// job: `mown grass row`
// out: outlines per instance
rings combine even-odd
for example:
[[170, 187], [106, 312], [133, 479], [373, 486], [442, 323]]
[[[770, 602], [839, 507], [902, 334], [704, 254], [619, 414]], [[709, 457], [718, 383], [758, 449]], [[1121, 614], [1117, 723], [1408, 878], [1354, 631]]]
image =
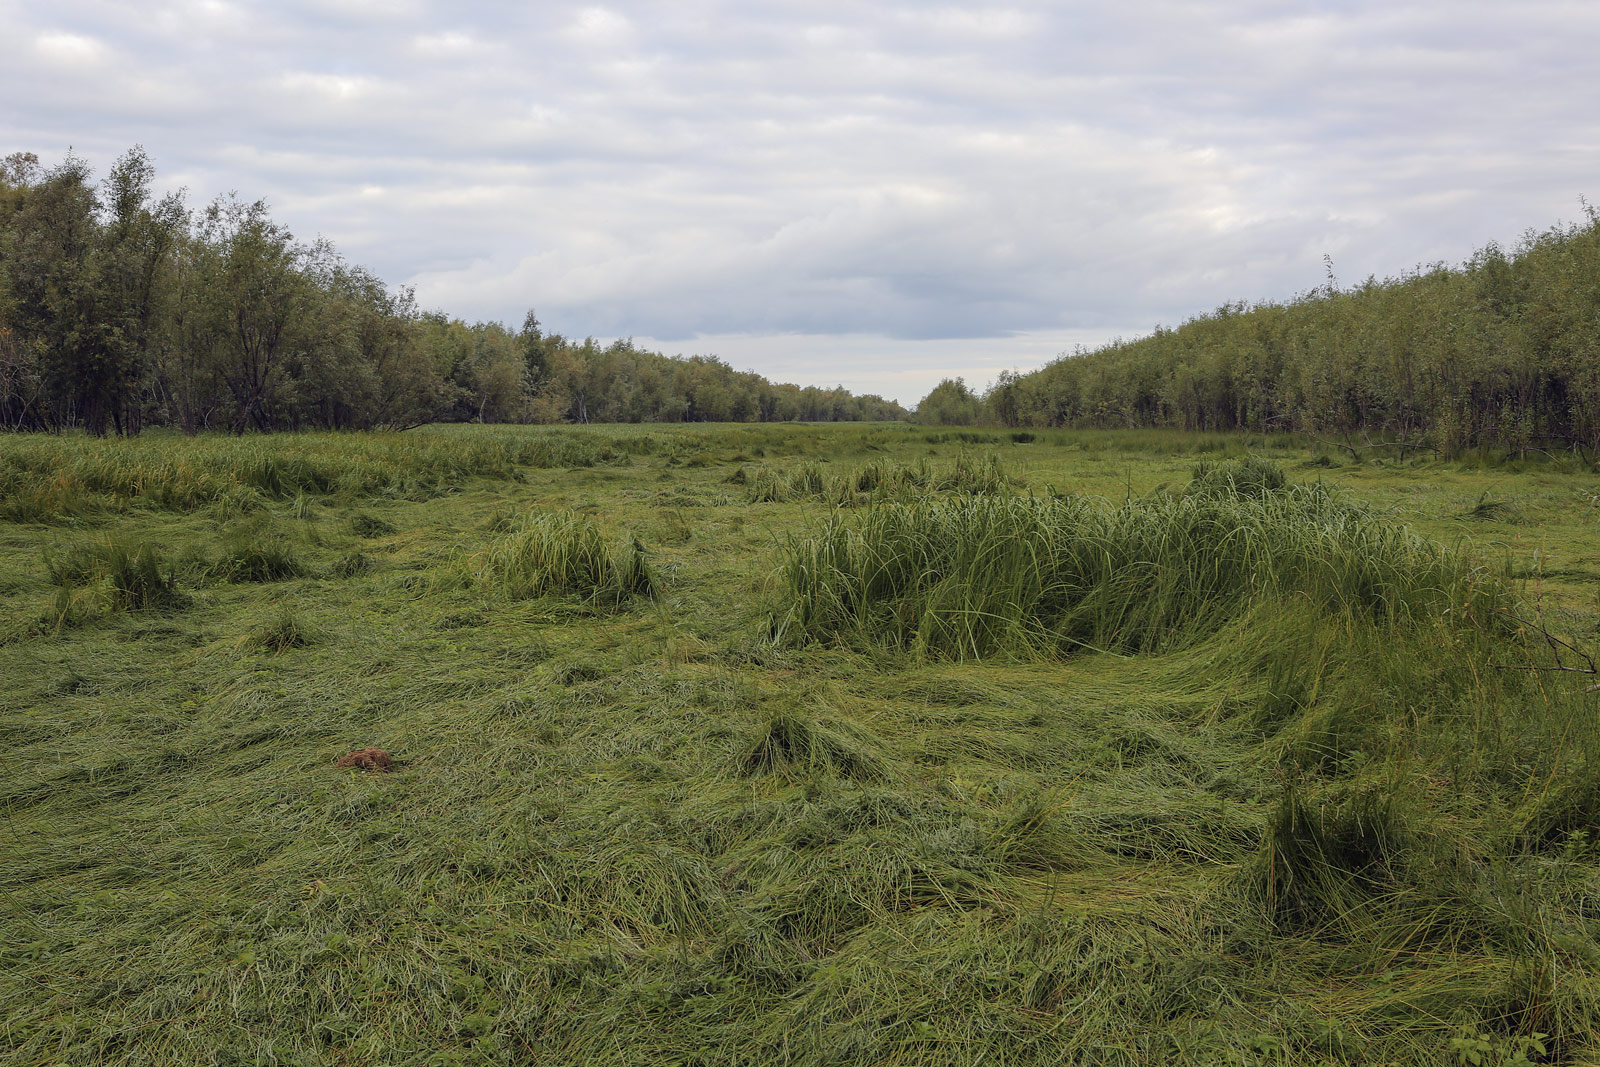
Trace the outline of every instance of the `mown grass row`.
[[696, 468], [726, 461], [743, 462], [771, 455], [813, 454], [835, 441], [854, 451], [881, 451], [913, 434], [912, 427], [786, 427], [742, 425], [685, 427], [668, 432], [643, 426], [545, 428], [514, 426], [435, 426], [406, 432], [347, 434], [316, 432], [240, 437], [153, 432], [134, 439], [99, 439], [77, 436], [0, 435], [0, 521], [52, 523], [137, 504], [181, 513], [232, 501], [246, 510], [260, 500], [331, 494], [350, 500], [376, 496], [416, 498], [459, 486], [472, 477], [516, 479], [522, 470], [627, 465], [637, 457], [657, 457], [666, 467]]

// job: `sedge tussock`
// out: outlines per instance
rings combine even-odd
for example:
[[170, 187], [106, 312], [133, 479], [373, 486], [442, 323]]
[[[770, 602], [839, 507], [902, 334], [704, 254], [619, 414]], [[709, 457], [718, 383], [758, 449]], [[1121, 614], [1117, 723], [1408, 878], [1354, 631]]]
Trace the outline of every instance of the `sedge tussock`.
[[660, 579], [646, 557], [645, 548], [634, 538], [616, 546], [608, 541], [593, 518], [569, 512], [531, 513], [512, 532], [497, 539], [483, 553], [478, 570], [479, 578], [488, 587], [514, 599], [528, 599], [573, 592], [589, 599], [619, 601], [631, 596], [656, 597], [661, 589]]
[[1207, 488], [1203, 491], [1109, 504], [1074, 497], [969, 496], [882, 504], [859, 516], [836, 516], [816, 535], [790, 542], [783, 556], [769, 632], [780, 642], [815, 641], [884, 646], [949, 660], [1064, 654], [1075, 651], [1156, 652], [1184, 647], [1264, 601], [1288, 600], [1394, 627], [1450, 614], [1487, 628], [1508, 599], [1502, 587], [1464, 557], [1345, 502], [1321, 486], [1296, 486], [1249, 495]]

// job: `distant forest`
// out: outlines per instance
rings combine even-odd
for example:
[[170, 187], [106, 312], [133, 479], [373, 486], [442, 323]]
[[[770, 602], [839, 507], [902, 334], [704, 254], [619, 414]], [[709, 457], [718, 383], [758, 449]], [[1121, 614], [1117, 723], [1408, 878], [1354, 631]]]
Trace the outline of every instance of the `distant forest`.
[[917, 406], [918, 421], [956, 425], [980, 423], [1018, 427], [1166, 427], [1209, 430], [1291, 430], [1321, 435], [1354, 448], [1373, 439], [1453, 456], [1476, 448], [1600, 450], [1600, 214], [1585, 204], [1587, 222], [1526, 234], [1510, 253], [1491, 243], [1458, 268], [1436, 265], [1382, 281], [1371, 279], [1348, 289], [1329, 284], [1284, 303], [1232, 304], [1145, 337], [1063, 357], [1030, 374], [1005, 373], [981, 396], [960, 380], [945, 380]]
[[906, 417], [900, 405], [876, 396], [772, 382], [708, 356], [669, 357], [620, 341], [606, 346], [545, 333], [532, 310], [518, 329], [495, 323], [472, 324], [418, 308], [410, 289], [392, 289], [365, 269], [347, 263], [327, 241], [299, 242], [260, 203], [221, 196], [196, 213], [178, 193], [156, 197], [152, 161], [137, 147], [124, 154], [98, 184], [83, 160], [73, 157], [48, 170], [31, 154], [16, 153], [0, 161], [0, 425], [6, 429], [138, 433], [148, 425], [239, 432], [303, 428], [402, 428], [433, 421], [558, 422], [882, 420]]

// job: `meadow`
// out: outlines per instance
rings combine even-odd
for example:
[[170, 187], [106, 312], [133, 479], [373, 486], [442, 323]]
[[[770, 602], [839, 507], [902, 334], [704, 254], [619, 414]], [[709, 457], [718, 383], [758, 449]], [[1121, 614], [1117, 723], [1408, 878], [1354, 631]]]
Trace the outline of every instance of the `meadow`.
[[[992, 431], [877, 425], [426, 427], [404, 433], [0, 438], [0, 1062], [22, 1064], [1483, 1064], [1600, 1063], [1600, 474], [1573, 459], [1476, 455], [1454, 462], [1343, 452], [1300, 437], [1146, 431]], [[334, 766], [367, 745], [393, 755], [390, 773]]]

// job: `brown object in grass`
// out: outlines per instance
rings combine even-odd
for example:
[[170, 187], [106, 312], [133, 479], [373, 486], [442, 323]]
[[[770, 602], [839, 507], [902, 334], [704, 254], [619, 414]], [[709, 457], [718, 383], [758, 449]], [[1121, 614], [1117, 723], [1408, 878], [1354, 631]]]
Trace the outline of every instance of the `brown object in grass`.
[[336, 766], [341, 769], [357, 767], [361, 769], [386, 772], [393, 768], [393, 760], [389, 753], [381, 749], [369, 747], [350, 752], [337, 761]]

